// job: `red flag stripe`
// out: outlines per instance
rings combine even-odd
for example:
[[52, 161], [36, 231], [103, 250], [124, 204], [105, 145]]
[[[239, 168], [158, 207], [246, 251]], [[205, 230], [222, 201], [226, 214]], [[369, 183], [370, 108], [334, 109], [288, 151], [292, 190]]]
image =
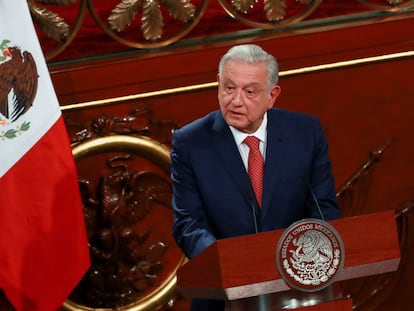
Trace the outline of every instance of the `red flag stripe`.
[[82, 211], [76, 169], [62, 116], [56, 123], [0, 180], [0, 227], [2, 231], [0, 238], [0, 284], [6, 295], [17, 310], [44, 311], [57, 309], [64, 301], [83, 276], [90, 264], [84, 217]]

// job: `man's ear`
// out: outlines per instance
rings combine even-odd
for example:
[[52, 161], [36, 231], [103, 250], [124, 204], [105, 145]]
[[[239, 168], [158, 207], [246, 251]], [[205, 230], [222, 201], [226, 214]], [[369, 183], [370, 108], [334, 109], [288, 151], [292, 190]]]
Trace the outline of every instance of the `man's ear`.
[[270, 97], [269, 109], [273, 107], [276, 100], [279, 95], [280, 95], [281, 91], [281, 87], [278, 85], [274, 85], [271, 90]]

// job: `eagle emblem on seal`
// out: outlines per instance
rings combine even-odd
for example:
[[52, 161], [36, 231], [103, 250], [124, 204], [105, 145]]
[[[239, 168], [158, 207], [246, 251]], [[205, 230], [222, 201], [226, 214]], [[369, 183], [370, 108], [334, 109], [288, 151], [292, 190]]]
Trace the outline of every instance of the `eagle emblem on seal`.
[[32, 107], [37, 92], [39, 75], [38, 74], [36, 63], [31, 53], [27, 51], [22, 51], [18, 46], [7, 47], [4, 40], [0, 47], [2, 55], [0, 55], [0, 121], [5, 122], [4, 118], [12, 122], [16, 121]]
[[292, 257], [291, 261], [297, 265], [304, 263], [322, 264], [331, 261], [333, 256], [333, 250], [332, 244], [326, 236], [315, 230], [309, 230], [304, 233], [297, 238], [293, 240], [292, 244], [297, 249], [289, 251], [292, 253]]
[[276, 251], [276, 259], [278, 269], [282, 277], [289, 286], [298, 290], [310, 292], [320, 290], [332, 284], [343, 266], [344, 256], [344, 246], [340, 236], [333, 226], [327, 222], [317, 219], [304, 219], [293, 224], [285, 230], [279, 240]]

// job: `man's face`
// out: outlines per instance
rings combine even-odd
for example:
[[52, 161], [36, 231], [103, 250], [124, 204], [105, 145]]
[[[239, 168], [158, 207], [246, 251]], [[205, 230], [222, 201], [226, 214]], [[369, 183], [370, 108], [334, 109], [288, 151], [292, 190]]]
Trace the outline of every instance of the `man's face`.
[[227, 124], [232, 126], [241, 131], [247, 133], [253, 133], [258, 129], [262, 122], [264, 113], [273, 106], [276, 99], [280, 93], [279, 85], [269, 86], [267, 75], [267, 62], [251, 64], [239, 61], [230, 60], [225, 63], [223, 68], [221, 77], [217, 77], [219, 86], [218, 91], [218, 98], [220, 109]]

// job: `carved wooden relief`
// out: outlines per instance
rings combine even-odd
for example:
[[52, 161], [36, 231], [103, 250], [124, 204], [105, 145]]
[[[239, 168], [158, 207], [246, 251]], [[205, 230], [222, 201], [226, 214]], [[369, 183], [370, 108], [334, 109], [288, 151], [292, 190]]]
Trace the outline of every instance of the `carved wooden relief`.
[[[413, 268], [409, 265], [410, 255], [410, 250], [413, 244], [413, 237], [414, 216], [413, 212], [414, 202], [409, 202], [396, 211], [396, 217], [401, 253], [401, 260], [397, 271], [390, 273], [342, 282], [343, 291], [345, 296], [353, 299], [353, 306], [354, 310], [368, 311], [381, 310], [401, 310], [399, 309], [391, 309], [383, 304], [386, 299], [395, 292], [397, 286], [404, 275], [409, 275]], [[411, 309], [407, 305], [407, 310]]]
[[[75, 50], [77, 55], [83, 49], [86, 41], [95, 41], [97, 45], [104, 45], [99, 41], [103, 38], [107, 40], [106, 44], [116, 44], [105, 51], [105, 47], [93, 49], [92, 53], [97, 54], [99, 49], [109, 54], [114, 47], [118, 51], [123, 51], [127, 48], [149, 50], [154, 48], [167, 47], [178, 42], [185, 42], [188, 37], [199, 38], [211, 37], [215, 34], [230, 34], [235, 31], [246, 29], [275, 29], [288, 30], [287, 25], [301, 25], [301, 21], [307, 22], [328, 17], [342, 17], [354, 13], [360, 13], [366, 11], [402, 12], [413, 8], [414, 0], [389, 0], [385, 1], [363, 0], [349, 4], [318, 0], [259, 1], [247, 0], [220, 0], [216, 2], [205, 0], [156, 1], [118, 0], [101, 1], [91, 0], [57, 0], [53, 1], [27, 0], [34, 23], [37, 26], [42, 48], [48, 61], [66, 52], [69, 56], [65, 59], [76, 59], [76, 55], [71, 55], [70, 49]], [[224, 26], [223, 21], [229, 26]], [[107, 35], [103, 37], [101, 33]]]
[[95, 113], [84, 119], [80, 118], [76, 113], [67, 113], [65, 117], [65, 123], [68, 129], [72, 144], [77, 144], [94, 138], [103, 137], [110, 135], [135, 135], [146, 136], [166, 145], [170, 145], [173, 130], [179, 127], [176, 123], [170, 120], [152, 120], [152, 109], [151, 105], [139, 103], [132, 108], [129, 113], [120, 114], [122, 113], [111, 114], [107, 108], [105, 112], [99, 114]]
[[371, 187], [372, 177], [375, 166], [380, 160], [386, 148], [392, 143], [392, 138], [387, 138], [383, 145], [376, 149], [369, 152], [369, 158], [360, 166], [337, 192], [337, 199], [342, 213], [342, 217], [347, 217], [359, 215], [365, 212], [364, 210], [366, 202], [366, 197]]
[[[409, 251], [412, 247], [413, 242], [412, 233], [414, 222], [413, 212], [414, 202], [409, 202], [400, 207], [391, 206], [387, 209], [394, 209], [396, 214], [396, 221], [398, 230], [401, 253], [401, 259], [398, 270], [395, 272], [374, 276], [340, 282], [345, 298], [353, 298], [353, 310], [370, 311], [379, 310], [382, 304], [392, 293], [395, 289], [402, 276], [412, 270], [408, 263], [410, 256]], [[372, 187], [373, 173], [377, 165], [379, 165], [385, 150], [392, 145], [392, 140], [388, 138], [381, 147], [374, 150], [369, 153], [369, 158], [361, 165], [341, 188], [337, 193], [338, 201], [344, 218], [371, 212], [366, 203], [367, 196]]]
[[105, 137], [94, 138], [75, 145], [73, 151], [78, 170], [89, 243], [92, 265], [82, 280], [72, 293], [64, 306], [64, 310], [90, 310], [96, 308], [111, 310], [154, 310], [170, 303], [175, 299], [175, 272], [186, 260], [176, 245], [171, 234], [173, 215], [171, 204], [172, 187], [169, 176], [169, 149], [158, 142], [145, 136], [134, 136], [114, 135]]

